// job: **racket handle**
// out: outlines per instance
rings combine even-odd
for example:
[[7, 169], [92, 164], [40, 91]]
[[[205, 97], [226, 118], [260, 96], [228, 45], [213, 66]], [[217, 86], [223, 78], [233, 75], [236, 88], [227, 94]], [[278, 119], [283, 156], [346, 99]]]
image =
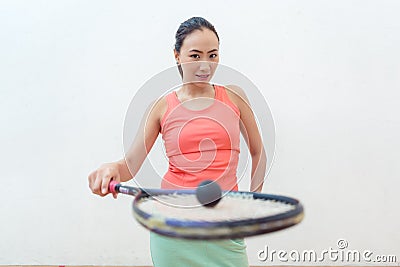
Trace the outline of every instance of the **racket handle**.
[[119, 183], [113, 180], [111, 180], [109, 184], [109, 191], [114, 194], [115, 194], [119, 193], [119, 189], [120, 185]]

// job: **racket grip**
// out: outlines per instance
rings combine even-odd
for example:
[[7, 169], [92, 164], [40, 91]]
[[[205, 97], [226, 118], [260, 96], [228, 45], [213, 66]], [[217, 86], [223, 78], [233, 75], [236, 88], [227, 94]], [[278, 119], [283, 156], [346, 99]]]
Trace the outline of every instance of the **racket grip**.
[[119, 193], [118, 186], [119, 188], [119, 183], [113, 180], [111, 180], [109, 184], [109, 191], [114, 194], [115, 194]]

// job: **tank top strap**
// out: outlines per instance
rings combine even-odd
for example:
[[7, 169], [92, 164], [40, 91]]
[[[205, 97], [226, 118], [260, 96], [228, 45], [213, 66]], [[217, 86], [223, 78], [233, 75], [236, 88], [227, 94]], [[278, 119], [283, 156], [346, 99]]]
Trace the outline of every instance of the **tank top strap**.
[[232, 108], [238, 115], [240, 115], [240, 111], [238, 107], [231, 101], [226, 91], [227, 90], [225, 86], [215, 85], [214, 84], [215, 92], [215, 98], [220, 101], [226, 104]]
[[166, 99], [168, 106], [169, 110], [171, 108], [173, 108], [180, 104], [180, 103], [177, 97], [176, 92], [177, 91], [173, 91], [169, 93], [166, 97]]
[[180, 104], [177, 98], [175, 91], [171, 91], [173, 92], [168, 93], [165, 97], [167, 105], [167, 109], [164, 114], [162, 118], [160, 123], [161, 129], [160, 133], [161, 132], [162, 134], [165, 122], [165, 121], [169, 114], [174, 108]]

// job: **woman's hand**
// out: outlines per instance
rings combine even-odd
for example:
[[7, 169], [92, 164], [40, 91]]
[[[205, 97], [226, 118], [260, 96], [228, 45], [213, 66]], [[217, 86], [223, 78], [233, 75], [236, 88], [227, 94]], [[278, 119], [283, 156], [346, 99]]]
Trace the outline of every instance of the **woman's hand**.
[[[88, 178], [89, 182], [89, 186], [93, 193], [101, 196], [105, 196], [110, 193], [109, 190], [109, 184], [111, 180], [113, 180], [119, 183], [121, 181], [119, 168], [119, 164], [120, 163], [117, 162], [113, 163], [107, 163], [102, 165], [96, 170], [90, 174]], [[113, 194], [113, 198], [117, 198], [117, 194]]]

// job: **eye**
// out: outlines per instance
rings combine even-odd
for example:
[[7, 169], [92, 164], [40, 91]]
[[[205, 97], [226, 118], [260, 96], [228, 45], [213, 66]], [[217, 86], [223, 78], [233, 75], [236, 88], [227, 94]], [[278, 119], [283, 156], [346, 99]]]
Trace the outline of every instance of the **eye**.
[[190, 55], [190, 57], [197, 59], [198, 59], [201, 57], [197, 54], [192, 54], [194, 55]]
[[210, 58], [214, 58], [218, 57], [218, 54], [212, 54], [211, 53]]

